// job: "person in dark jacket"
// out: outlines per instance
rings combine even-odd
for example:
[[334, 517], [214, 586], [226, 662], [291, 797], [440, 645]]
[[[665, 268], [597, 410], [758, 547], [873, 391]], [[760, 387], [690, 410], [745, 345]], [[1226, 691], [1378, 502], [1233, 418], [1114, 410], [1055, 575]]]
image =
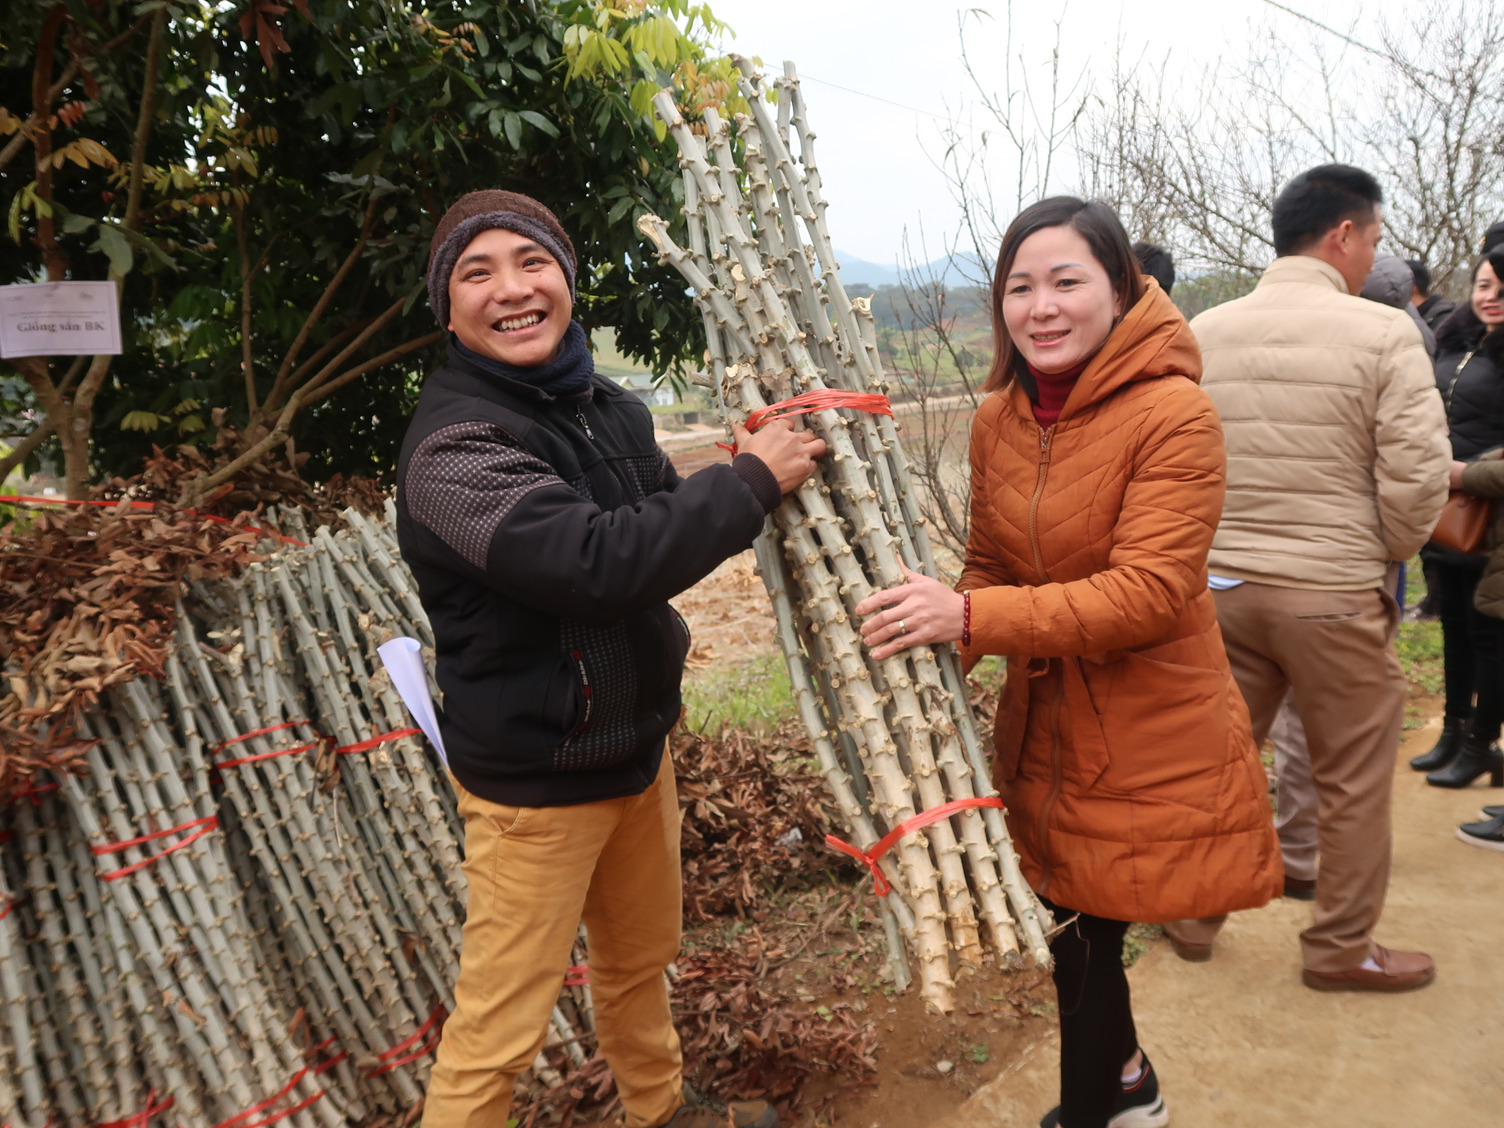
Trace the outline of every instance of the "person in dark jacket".
[[454, 1010], [443, 1030], [424, 1110], [425, 1128], [499, 1128], [507, 1124], [514, 1081], [537, 1058], [582, 918], [590, 940], [589, 970], [599, 1047], [612, 1068], [630, 1128], [776, 1128], [776, 1115], [763, 1101], [726, 1106], [685, 1093], [664, 975], [680, 944], [679, 815], [666, 737], [677, 720], [688, 629], [667, 601], [752, 544], [766, 517], [811, 471], [825, 444], [787, 425], [735, 431], [741, 454], [682, 481], [653, 438], [651, 415], [641, 401], [595, 373], [583, 328], [572, 317], [577, 262], [572, 244], [550, 209], [525, 195], [490, 190], [466, 195], [445, 214], [433, 236], [428, 283], [430, 304], [450, 336], [447, 361], [428, 377], [404, 440], [397, 468], [397, 536], [433, 628], [443, 709], [441, 733], [465, 825], [467, 908]]
[[1404, 260], [1412, 274], [1412, 287], [1411, 300], [1422, 320], [1429, 326], [1433, 333], [1444, 319], [1456, 308], [1456, 304], [1441, 295], [1432, 292], [1432, 273], [1423, 259]]
[[[1443, 731], [1435, 747], [1410, 761], [1413, 769], [1428, 772], [1427, 782], [1435, 786], [1465, 787], [1484, 774], [1497, 775], [1501, 767], [1499, 750], [1493, 746], [1504, 720], [1504, 623], [1476, 609], [1474, 596], [1487, 558], [1463, 554], [1431, 543], [1422, 552], [1433, 567], [1443, 632], [1446, 702]], [[1504, 277], [1504, 246], [1498, 246], [1479, 259], [1472, 271], [1471, 299], [1444, 321], [1437, 335], [1436, 379], [1446, 407], [1454, 462], [1467, 464], [1504, 443], [1504, 334], [1496, 331], [1504, 321], [1504, 301], [1500, 294], [1500, 279]]]

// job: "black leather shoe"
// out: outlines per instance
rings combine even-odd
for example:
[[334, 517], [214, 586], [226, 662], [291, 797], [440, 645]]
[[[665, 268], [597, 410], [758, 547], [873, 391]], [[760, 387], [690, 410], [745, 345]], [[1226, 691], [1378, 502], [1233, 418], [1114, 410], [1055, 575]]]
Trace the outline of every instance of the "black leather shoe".
[[1444, 727], [1436, 744], [1428, 751], [1413, 758], [1409, 762], [1411, 768], [1416, 771], [1429, 772], [1442, 768], [1452, 761], [1461, 749], [1464, 741], [1466, 722], [1462, 720], [1449, 720], [1444, 722]]
[[1460, 752], [1445, 768], [1427, 774], [1426, 781], [1429, 785], [1454, 789], [1466, 788], [1481, 776], [1487, 774], [1490, 778], [1490, 786], [1504, 787], [1504, 756], [1497, 747], [1474, 737], [1467, 737]]
[[1491, 806], [1484, 806], [1481, 810], [1481, 818], [1486, 821], [1487, 820], [1504, 816], [1504, 805], [1495, 805]]

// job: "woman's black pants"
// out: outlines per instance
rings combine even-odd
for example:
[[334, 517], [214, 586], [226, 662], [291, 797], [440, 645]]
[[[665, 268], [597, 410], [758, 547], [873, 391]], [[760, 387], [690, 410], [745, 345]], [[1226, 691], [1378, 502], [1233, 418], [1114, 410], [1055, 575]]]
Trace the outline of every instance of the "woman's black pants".
[[1478, 564], [1437, 561], [1434, 566], [1443, 641], [1446, 722], [1466, 724], [1468, 735], [1487, 743], [1498, 739], [1504, 717], [1504, 621], [1479, 612], [1474, 605], [1474, 596], [1484, 562]]
[[1068, 921], [1051, 942], [1061, 1028], [1061, 1128], [1106, 1128], [1120, 1094], [1122, 1068], [1138, 1048], [1122, 951], [1127, 923], [1074, 912], [1045, 900], [1058, 925]]

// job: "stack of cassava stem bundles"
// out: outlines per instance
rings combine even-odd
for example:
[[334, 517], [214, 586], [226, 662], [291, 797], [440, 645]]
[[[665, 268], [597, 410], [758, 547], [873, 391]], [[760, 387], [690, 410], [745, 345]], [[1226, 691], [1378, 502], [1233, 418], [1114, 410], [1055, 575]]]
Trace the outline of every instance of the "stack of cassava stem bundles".
[[[390, 634], [432, 639], [389, 524], [347, 510], [345, 529], [307, 534], [292, 512], [277, 521], [308, 543], [264, 544], [263, 560], [232, 580], [195, 583], [178, 604], [175, 634], [161, 683], [142, 678], [111, 688], [79, 723], [89, 746], [82, 775], [38, 780], [0, 816], [0, 1124], [23, 1128], [43, 1125], [340, 1128], [347, 1124], [400, 1123], [421, 1097], [456, 974], [464, 896], [459, 819], [444, 766], [416, 739], [375, 651]], [[577, 1066], [585, 1064], [593, 1022], [586, 971], [576, 966], [561, 993], [547, 1038]], [[562, 1080], [541, 1054], [523, 1085], [535, 1097]], [[583, 934], [573, 962], [585, 964]]]
[[[908, 982], [900, 933], [917, 961], [923, 998], [941, 1012], [953, 1008], [952, 950], [963, 966], [980, 962], [982, 931], [1005, 963], [1019, 963], [1022, 950], [1047, 967], [1049, 918], [1023, 879], [993, 790], [954, 648], [918, 646], [878, 662], [863, 645], [853, 608], [873, 591], [903, 583], [903, 565], [937, 575], [893, 419], [869, 397], [885, 391], [870, 308], [844, 294], [828, 233], [810, 129], [792, 65], [776, 83], [776, 112], [755, 67], [738, 58], [749, 115], [737, 116], [736, 140], [714, 110], [704, 111], [703, 138], [683, 118], [666, 90], [654, 102], [680, 149], [688, 237], [677, 243], [662, 218], [645, 215], [638, 224], [691, 286], [704, 317], [709, 375], [725, 422], [744, 421], [771, 404], [804, 395], [810, 424], [830, 448], [818, 469], [771, 518], [756, 547], [799, 707], [852, 841], [868, 856], [883, 903], [895, 979]], [[868, 410], [840, 410], [831, 403], [863, 404]]]

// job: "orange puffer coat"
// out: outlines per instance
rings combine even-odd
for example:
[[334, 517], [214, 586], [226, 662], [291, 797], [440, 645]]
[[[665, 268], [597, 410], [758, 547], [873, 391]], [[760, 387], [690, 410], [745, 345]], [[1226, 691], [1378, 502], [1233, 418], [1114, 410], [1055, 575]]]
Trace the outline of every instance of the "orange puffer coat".
[[1218, 416], [1199, 386], [1200, 351], [1183, 317], [1153, 284], [1083, 371], [1054, 427], [1039, 428], [1025, 392], [1016, 382], [985, 400], [972, 424], [972, 527], [960, 589], [972, 591], [971, 645], [963, 654], [968, 667], [984, 654], [1008, 655], [1008, 677], [996, 724], [994, 773], [1025, 875], [1037, 892], [1061, 906], [1117, 920], [1159, 922], [1255, 907], [1278, 895], [1283, 880], [1280, 854], [1248, 714], [1230, 671], [1207, 582], [1207, 554], [1224, 500], [1225, 456]]

